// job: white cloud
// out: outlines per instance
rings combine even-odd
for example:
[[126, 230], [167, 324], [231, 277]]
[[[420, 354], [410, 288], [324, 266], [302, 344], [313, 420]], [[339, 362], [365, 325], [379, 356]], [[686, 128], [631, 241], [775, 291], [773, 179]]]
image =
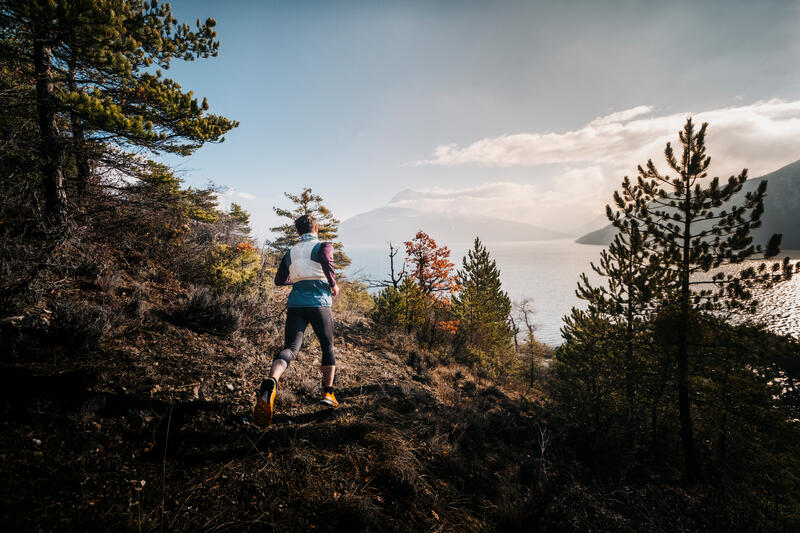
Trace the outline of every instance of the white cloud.
[[589, 125], [600, 126], [628, 121], [638, 116], [650, 113], [654, 109], [650, 106], [641, 105], [636, 107], [602, 116], [595, 118]]
[[562, 133], [523, 133], [483, 139], [464, 147], [450, 145], [437, 147], [432, 158], [417, 164], [451, 166], [474, 164], [490, 167], [534, 166], [548, 164], [562, 164], [565, 168], [547, 187], [505, 182], [489, 182], [473, 188], [453, 190], [429, 189], [413, 200], [418, 208], [474, 212], [509, 219], [508, 213], [534, 224], [552, 228], [575, 228], [600, 214], [624, 175], [635, 175], [637, 166], [652, 158], [658, 169], [669, 174], [662, 152], [667, 142], [678, 145], [678, 131], [690, 115], [696, 123], [709, 122], [707, 137], [708, 154], [712, 157], [711, 175], [728, 176], [748, 167], [751, 178], [763, 175], [800, 158], [800, 101], [768, 100], [745, 106], [731, 107], [695, 113], [686, 112], [657, 116], [651, 106], [640, 106], [598, 117], [579, 129]]
[[467, 146], [447, 145], [437, 147], [431, 159], [420, 161], [419, 164], [447, 165], [476, 164], [492, 167], [530, 166], [555, 163], [599, 165], [611, 171], [635, 172], [636, 165], [652, 158], [657, 165], [663, 167], [662, 151], [667, 141], [677, 142], [677, 133], [687, 117], [692, 116], [696, 123], [710, 122], [707, 143], [714, 173], [724, 175], [748, 167], [752, 176], [761, 175], [800, 158], [800, 101], [768, 100], [745, 106], [730, 107], [701, 112], [685, 112], [649, 117], [653, 110], [651, 106], [640, 106], [596, 118], [580, 129], [561, 133], [519, 133], [478, 140]]
[[542, 227], [568, 231], [586, 222], [587, 218], [597, 214], [597, 207], [606, 200], [601, 187], [604, 182], [602, 169], [596, 166], [568, 170], [559, 176], [553, 187], [545, 189], [537, 185], [508, 182], [487, 182], [477, 186], [458, 189], [448, 189], [436, 187], [419, 191], [407, 191], [396, 196], [388, 206], [393, 207], [405, 207], [425, 211], [446, 212], [470, 215], [476, 214], [498, 218], [525, 222]]
[[250, 193], [241, 191], [232, 188], [228, 188], [216, 194], [220, 206], [226, 209], [230, 208], [231, 203], [240, 203], [243, 201], [249, 201], [256, 200], [256, 196]]

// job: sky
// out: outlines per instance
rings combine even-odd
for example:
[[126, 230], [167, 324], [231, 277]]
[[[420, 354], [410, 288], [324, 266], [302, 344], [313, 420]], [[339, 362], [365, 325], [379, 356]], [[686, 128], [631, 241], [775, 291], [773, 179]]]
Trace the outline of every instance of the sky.
[[222, 205], [235, 200], [251, 213], [254, 232], [263, 239], [277, 220], [271, 207], [288, 205], [282, 194], [311, 187], [340, 220], [389, 203], [398, 192], [409, 188], [423, 193], [414, 208], [472, 212], [568, 231], [591, 230], [624, 175], [631, 175], [650, 157], [664, 170], [663, 149], [690, 116], [710, 123], [707, 142], [713, 174], [725, 177], [746, 167], [754, 178], [800, 158], [800, 1], [651, 2], [642, 0], [546, 2], [482, 1], [231, 1], [175, 0], [171, 4], [179, 22], [213, 17], [221, 44], [218, 58], [176, 63], [164, 73], [201, 98], [207, 97], [212, 111], [241, 122], [221, 144], [208, 144], [188, 158], [165, 157], [190, 186], [213, 183], [226, 189], [219, 195]]

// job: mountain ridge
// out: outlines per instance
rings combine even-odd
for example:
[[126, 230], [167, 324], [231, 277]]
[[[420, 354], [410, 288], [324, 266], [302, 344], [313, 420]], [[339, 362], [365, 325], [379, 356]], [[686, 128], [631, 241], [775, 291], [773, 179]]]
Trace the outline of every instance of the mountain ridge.
[[[521, 241], [544, 240], [567, 238], [569, 234], [535, 226], [526, 223], [510, 221], [482, 215], [472, 215], [418, 210], [407, 207], [395, 207], [390, 204], [351, 217], [340, 224], [339, 233], [341, 240], [346, 244], [382, 244], [388, 241], [400, 242], [411, 239], [419, 231], [424, 231], [435, 239], [444, 243], [457, 243], [470, 242], [477, 236], [486, 241]], [[408, 189], [397, 194], [410, 194]]]
[[[764, 205], [765, 212], [762, 216], [762, 226], [752, 231], [755, 244], [766, 244], [772, 234], [778, 233], [783, 235], [782, 248], [788, 250], [795, 250], [800, 249], [800, 193], [800, 159], [774, 171], [759, 177], [748, 179], [741, 190], [734, 198], [733, 202], [737, 202], [748, 192], [754, 191], [762, 180], [768, 180], [768, 185]], [[603, 227], [587, 233], [577, 238], [575, 242], [579, 244], [596, 245], [609, 245], [616, 234], [616, 228], [609, 224]]]

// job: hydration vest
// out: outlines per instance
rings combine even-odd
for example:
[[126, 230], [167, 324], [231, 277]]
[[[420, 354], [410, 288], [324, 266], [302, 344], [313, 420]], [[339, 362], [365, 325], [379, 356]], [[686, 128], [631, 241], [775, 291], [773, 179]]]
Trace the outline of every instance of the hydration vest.
[[322, 269], [321, 263], [311, 259], [312, 253], [317, 246], [321, 244], [318, 239], [309, 239], [298, 243], [291, 247], [289, 251], [290, 257], [289, 271], [293, 284], [299, 281], [312, 280], [328, 281]]
[[287, 303], [288, 307], [331, 307], [332, 301], [330, 286], [319, 259], [320, 250], [322, 243], [312, 234], [306, 234], [301, 237], [300, 242], [291, 247], [287, 253], [287, 261], [289, 265], [289, 275], [292, 281], [292, 288]]

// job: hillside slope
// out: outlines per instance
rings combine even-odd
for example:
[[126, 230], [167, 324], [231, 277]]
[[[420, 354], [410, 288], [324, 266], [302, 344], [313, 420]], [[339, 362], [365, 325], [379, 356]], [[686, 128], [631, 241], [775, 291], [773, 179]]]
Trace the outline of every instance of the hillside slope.
[[[317, 404], [319, 370], [314, 341], [282, 380], [275, 423], [264, 432], [248, 423], [254, 390], [267, 367], [267, 355], [242, 339], [223, 339], [155, 319], [149, 328], [105, 353], [3, 368], [2, 477], [2, 518], [7, 530], [71, 529], [92, 530], [234, 530], [271, 527], [287, 531], [430, 530], [481, 530], [510, 527], [529, 513], [530, 500], [516, 497], [530, 494], [542, 465], [536, 455], [538, 430], [529, 402], [513, 400], [496, 388], [480, 386], [463, 370], [447, 368], [429, 369], [424, 354], [397, 351], [398, 339], [386, 340], [372, 336], [363, 318], [338, 321], [339, 372], [337, 384], [341, 407], [335, 411]], [[512, 498], [504, 496], [522, 484], [529, 487]]]
[[[333, 410], [316, 403], [319, 394], [316, 343], [311, 341], [281, 382], [274, 425], [263, 431], [249, 424], [253, 393], [277, 345], [255, 346], [242, 337], [225, 338], [184, 328], [158, 318], [157, 309], [150, 325], [104, 350], [19, 364], [7, 360], [2, 371], [2, 404], [0, 522], [6, 530], [169, 531], [498, 531], [635, 528], [644, 523], [670, 524], [675, 508], [681, 508], [681, 520], [702, 516], [702, 508], [679, 489], [649, 487], [642, 490], [604, 490], [578, 481], [571, 460], [559, 460], [560, 447], [548, 425], [540, 422], [535, 402], [491, 383], [477, 381], [463, 367], [440, 366], [405, 337], [382, 338], [365, 318], [343, 312], [337, 321], [339, 409]], [[20, 327], [35, 328], [42, 323], [31, 317]]]

